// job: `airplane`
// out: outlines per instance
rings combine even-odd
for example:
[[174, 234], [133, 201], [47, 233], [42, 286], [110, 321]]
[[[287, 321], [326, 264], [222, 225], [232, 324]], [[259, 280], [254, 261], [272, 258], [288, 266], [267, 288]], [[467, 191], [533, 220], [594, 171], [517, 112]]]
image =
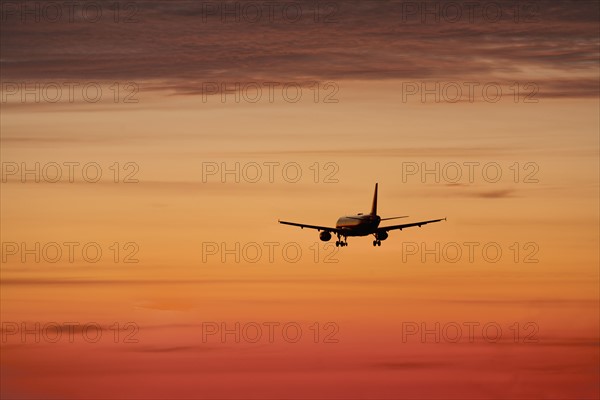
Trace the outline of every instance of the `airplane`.
[[322, 226], [310, 225], [278, 220], [279, 223], [303, 228], [315, 229], [319, 231], [320, 240], [326, 242], [332, 239], [332, 233], [337, 236], [336, 247], [341, 247], [348, 246], [347, 237], [373, 235], [375, 239], [372, 246], [381, 246], [381, 241], [388, 239], [388, 232], [392, 230], [401, 230], [406, 228], [425, 225], [431, 223], [445, 221], [446, 218], [395, 225], [384, 227], [378, 227], [381, 221], [403, 218], [407, 218], [409, 216], [382, 218], [377, 215], [377, 207], [378, 183], [376, 183], [375, 188], [371, 211], [369, 214], [358, 213], [357, 215], [347, 216], [343, 216], [338, 219], [335, 228]]

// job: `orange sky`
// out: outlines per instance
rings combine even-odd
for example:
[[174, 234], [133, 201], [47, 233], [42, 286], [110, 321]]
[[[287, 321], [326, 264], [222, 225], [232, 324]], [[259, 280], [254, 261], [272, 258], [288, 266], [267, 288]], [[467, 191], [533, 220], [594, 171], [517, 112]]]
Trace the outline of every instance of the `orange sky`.
[[[398, 2], [382, 2], [380, 8], [355, 1], [341, 4], [336, 25], [273, 23], [255, 24], [203, 23], [194, 5], [176, 1], [170, 10], [160, 2], [137, 2], [140, 22], [132, 24], [22, 24], [2, 10], [2, 95], [12, 91], [6, 82], [101, 82], [103, 97], [97, 104], [83, 100], [36, 103], [12, 94], [2, 101], [1, 266], [1, 398], [597, 398], [599, 394], [599, 306], [598, 21], [589, 5], [540, 2], [540, 21], [529, 24], [475, 22], [397, 24]], [[374, 249], [369, 238], [349, 238], [346, 249], [318, 241], [318, 232], [279, 225], [277, 219], [332, 226], [340, 215], [369, 211], [374, 183], [379, 182], [379, 215], [410, 215], [409, 221], [448, 217], [448, 221], [390, 233], [390, 238]], [[201, 93], [202, 82], [297, 82], [304, 96], [296, 103], [286, 101], [280, 90], [255, 102]], [[496, 103], [477, 95], [472, 101], [421, 100], [420, 93], [403, 101], [408, 83], [436, 85], [498, 82], [504, 93]], [[137, 103], [113, 102], [111, 82], [138, 84]], [[510, 82], [534, 82], [539, 89], [532, 103], [512, 96]], [[205, 174], [210, 167], [234, 169], [238, 163], [240, 175]], [[281, 328], [287, 324], [302, 329], [296, 344]], [[333, 82], [337, 102], [325, 103], [326, 82]], [[38, 38], [27, 57], [19, 47], [29, 36]], [[40, 166], [40, 182], [20, 172]], [[232, 330], [239, 323], [239, 344], [233, 333], [220, 337], [222, 326]], [[50, 183], [55, 164], [62, 168], [60, 182]], [[306, 82], [320, 81], [319, 101]], [[49, 40], [47, 34], [65, 38], [64, 48]], [[262, 327], [260, 340], [251, 341], [255, 326]], [[97, 183], [89, 183], [96, 168], [103, 172]], [[261, 178], [253, 183], [254, 166], [261, 166]], [[74, 165], [73, 183], [68, 180], [68, 165]], [[439, 174], [421, 174], [439, 164]], [[461, 179], [448, 175], [459, 165]], [[103, 336], [90, 340], [99, 325]], [[82, 176], [83, 165], [95, 167]], [[55, 343], [56, 325], [63, 332]], [[246, 33], [246, 45], [235, 40]], [[220, 330], [207, 336], [209, 325]], [[457, 325], [462, 335], [453, 341]]]

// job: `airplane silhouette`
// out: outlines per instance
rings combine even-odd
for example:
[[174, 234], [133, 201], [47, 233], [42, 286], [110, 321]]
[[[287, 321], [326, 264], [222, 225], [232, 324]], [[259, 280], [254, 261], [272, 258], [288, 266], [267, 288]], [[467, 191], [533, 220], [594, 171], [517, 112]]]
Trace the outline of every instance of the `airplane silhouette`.
[[446, 218], [382, 227], [378, 227], [381, 221], [403, 218], [408, 216], [381, 218], [377, 215], [377, 203], [378, 185], [376, 182], [371, 212], [366, 215], [362, 213], [350, 216], [343, 216], [338, 219], [335, 228], [282, 221], [277, 221], [281, 224], [296, 226], [303, 228], [315, 229], [320, 232], [319, 236], [321, 241], [329, 241], [332, 237], [332, 233], [337, 236], [336, 247], [343, 247], [348, 245], [346, 237], [374, 235], [373, 246], [381, 246], [381, 241], [388, 239], [388, 232], [392, 230], [401, 230], [405, 228], [413, 227], [446, 220]]

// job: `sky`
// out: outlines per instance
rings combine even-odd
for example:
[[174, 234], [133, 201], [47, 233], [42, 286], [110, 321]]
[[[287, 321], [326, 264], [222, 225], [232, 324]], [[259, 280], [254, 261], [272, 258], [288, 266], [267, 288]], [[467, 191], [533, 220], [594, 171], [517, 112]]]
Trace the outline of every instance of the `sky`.
[[[473, 2], [352, 1], [332, 2], [174, 1], [87, 2], [2, 1], [0, 10], [1, 132], [0, 394], [6, 399], [173, 399], [447, 399], [592, 399], [600, 397], [599, 188], [599, 6], [597, 1]], [[375, 183], [379, 183], [378, 213], [383, 217], [408, 216], [406, 222], [445, 218], [442, 222], [396, 231], [375, 248], [370, 237], [348, 238], [348, 248], [320, 241], [317, 231], [281, 225], [278, 220], [334, 227], [338, 216], [370, 211]]]

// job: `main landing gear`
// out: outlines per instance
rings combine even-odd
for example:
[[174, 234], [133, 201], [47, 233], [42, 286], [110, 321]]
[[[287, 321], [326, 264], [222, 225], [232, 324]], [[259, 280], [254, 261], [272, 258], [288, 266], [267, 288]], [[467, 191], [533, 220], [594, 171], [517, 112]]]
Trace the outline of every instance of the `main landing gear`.
[[348, 246], [347, 239], [345, 236], [343, 242], [341, 239], [341, 235], [338, 235], [338, 239], [335, 244], [337, 248], [338, 247], [343, 247]]
[[[377, 246], [381, 246], [381, 239], [378, 234], [373, 234], [375, 240], [372, 241], [374, 247]], [[385, 240], [387, 238], [387, 234], [385, 237], [381, 237]]]

